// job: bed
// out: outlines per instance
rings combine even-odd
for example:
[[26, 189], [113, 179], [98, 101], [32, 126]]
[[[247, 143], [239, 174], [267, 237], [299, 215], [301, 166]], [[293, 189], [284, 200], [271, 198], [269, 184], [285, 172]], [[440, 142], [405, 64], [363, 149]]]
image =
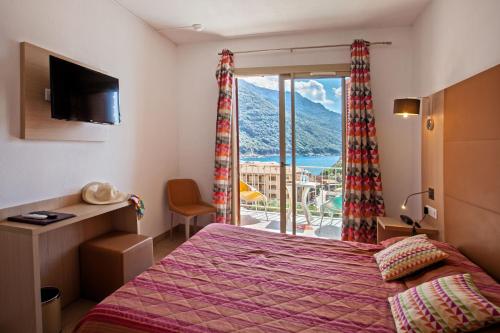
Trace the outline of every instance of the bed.
[[286, 235], [225, 225], [211, 224], [158, 263], [119, 289], [100, 303], [86, 315], [75, 329], [75, 333], [118, 332], [130, 333], [149, 332], [277, 332], [396, 332], [387, 298], [406, 289], [413, 284], [454, 270], [471, 272], [478, 287], [493, 303], [500, 304], [500, 286], [478, 267], [459, 254], [452, 246], [444, 250], [452, 254], [446, 262], [405, 279], [392, 282], [384, 282], [373, 257], [374, 253], [382, 249], [382, 245], [375, 245]]

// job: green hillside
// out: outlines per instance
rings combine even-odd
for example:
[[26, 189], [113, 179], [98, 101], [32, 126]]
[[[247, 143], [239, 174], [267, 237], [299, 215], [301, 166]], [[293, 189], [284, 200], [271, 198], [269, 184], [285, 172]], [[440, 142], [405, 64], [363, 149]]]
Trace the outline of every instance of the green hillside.
[[[279, 155], [279, 113], [278, 109], [279, 97], [277, 91], [256, 86], [243, 80], [238, 80], [238, 87], [240, 144], [240, 152], [244, 156]], [[340, 153], [342, 145], [342, 123], [340, 114], [326, 109], [322, 104], [313, 102], [297, 93], [295, 97], [297, 154], [305, 156], [310, 155], [332, 155]], [[291, 151], [290, 131], [287, 129], [287, 150]], [[287, 104], [286, 111], [286, 117], [288, 125], [290, 118], [290, 108]], [[286, 100], [290, 102], [290, 93], [287, 92]]]

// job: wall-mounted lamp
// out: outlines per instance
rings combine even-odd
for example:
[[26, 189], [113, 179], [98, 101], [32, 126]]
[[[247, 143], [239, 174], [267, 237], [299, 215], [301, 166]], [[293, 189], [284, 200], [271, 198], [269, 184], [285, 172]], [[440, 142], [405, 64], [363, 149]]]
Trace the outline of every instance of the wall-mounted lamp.
[[[405, 118], [407, 118], [411, 115], [420, 115], [420, 99], [416, 98], [404, 98], [400, 99], [394, 99], [394, 106], [393, 113], [396, 115], [401, 115]], [[432, 107], [429, 110], [429, 114], [426, 120], [426, 128], [431, 131], [434, 127], [434, 122], [431, 115]]]
[[405, 118], [406, 118], [411, 115], [419, 115], [420, 113], [420, 99], [414, 98], [404, 98], [400, 99], [395, 99], [394, 102], [394, 108], [393, 113], [396, 115], [401, 115]]
[[[401, 220], [405, 223], [411, 226], [412, 226], [412, 235], [416, 235], [417, 233], [417, 228], [421, 228], [420, 222], [422, 222], [426, 215], [427, 215], [427, 212], [424, 208], [424, 215], [421, 220], [418, 222], [415, 220], [406, 215], [400, 215]], [[428, 188], [428, 190], [419, 192], [413, 193], [407, 196], [401, 208], [406, 211], [408, 200], [413, 196], [428, 193], [428, 195], [429, 199], [434, 200], [434, 189], [432, 188]]]
[[407, 196], [402, 206], [401, 207], [404, 211], [407, 207], [407, 205], [409, 198], [416, 195], [428, 193], [428, 195], [429, 199], [434, 200], [434, 189], [432, 188], [427, 188], [429, 189], [424, 191], [413, 193]]

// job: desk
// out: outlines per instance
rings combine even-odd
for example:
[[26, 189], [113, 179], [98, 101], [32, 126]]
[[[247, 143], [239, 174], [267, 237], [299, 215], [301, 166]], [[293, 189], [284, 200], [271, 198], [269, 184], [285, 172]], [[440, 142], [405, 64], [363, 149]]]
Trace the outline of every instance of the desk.
[[[92, 205], [81, 202], [80, 193], [68, 196], [32, 203], [0, 210], [0, 332], [19, 333], [33, 332], [42, 333], [40, 290], [41, 286], [57, 286], [61, 291], [61, 301], [63, 308], [80, 298], [79, 245], [88, 240], [111, 231], [116, 230], [139, 234], [139, 228], [134, 207], [128, 202], [105, 205]], [[37, 210], [49, 210], [75, 214], [75, 217], [44, 226], [5, 221], [8, 216], [21, 214]]]
[[[412, 226], [405, 224], [400, 218], [386, 217], [377, 217], [377, 243], [392, 237], [403, 236], [411, 236], [412, 230]], [[417, 228], [417, 234], [426, 234], [432, 239], [438, 239], [438, 228], [429, 223], [424, 220], [420, 224], [422, 228]]]

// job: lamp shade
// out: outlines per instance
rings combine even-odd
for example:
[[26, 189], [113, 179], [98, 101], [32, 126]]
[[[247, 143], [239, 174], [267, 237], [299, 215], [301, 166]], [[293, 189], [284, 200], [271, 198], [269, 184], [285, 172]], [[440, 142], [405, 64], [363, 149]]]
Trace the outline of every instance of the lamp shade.
[[410, 115], [419, 115], [420, 107], [420, 99], [414, 98], [406, 98], [402, 99], [395, 99], [394, 102], [394, 108], [393, 113], [397, 115], [401, 115], [405, 117], [406, 117]]

